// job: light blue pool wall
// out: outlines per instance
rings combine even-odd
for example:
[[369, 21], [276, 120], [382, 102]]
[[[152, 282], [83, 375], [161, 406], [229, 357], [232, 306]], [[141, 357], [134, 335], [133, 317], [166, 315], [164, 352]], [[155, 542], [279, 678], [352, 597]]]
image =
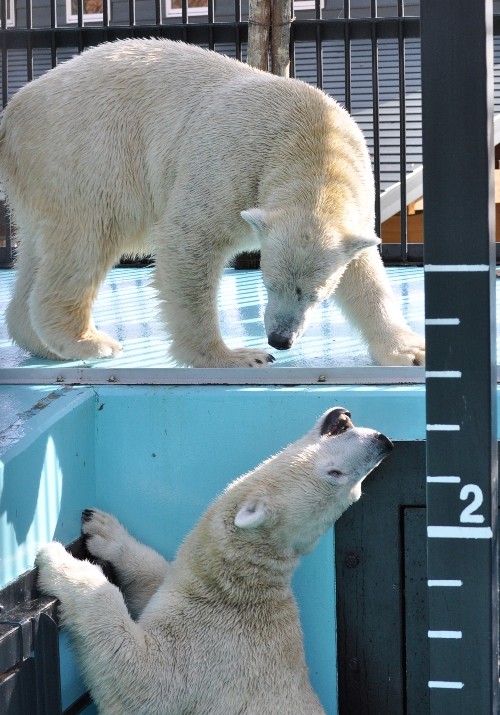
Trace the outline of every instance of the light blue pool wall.
[[[14, 440], [2, 453], [0, 461], [0, 588], [31, 567], [40, 544], [55, 539], [67, 544], [79, 536], [80, 516], [83, 505], [95, 502], [95, 399], [87, 388], [69, 391], [40, 413], [25, 422], [20, 421], [9, 431]], [[86, 691], [70, 648], [67, 634], [60, 635], [62, 702], [64, 709]], [[40, 395], [38, 388], [15, 388], [19, 399], [27, 403], [29, 389], [35, 394], [34, 403]]]
[[[381, 430], [394, 439], [422, 439], [425, 434], [424, 386], [260, 387], [192, 386], [131, 387], [107, 386], [70, 388], [22, 426], [23, 437], [4, 451], [0, 481], [0, 587], [30, 567], [40, 544], [54, 538], [67, 544], [79, 536], [81, 510], [91, 505], [113, 512], [133, 535], [170, 558], [211, 501], [231, 481], [308, 431], [322, 412], [337, 404], [350, 408], [355, 423]], [[329, 531], [312, 554], [304, 558], [293, 580], [300, 610], [312, 683], [328, 715], [337, 714], [334, 534]], [[61, 637], [61, 664], [64, 707], [85, 691], [65, 636]]]
[[79, 516], [82, 504], [95, 500], [95, 401], [87, 390], [69, 392], [22, 426], [23, 436], [3, 452], [0, 459], [0, 588], [23, 572], [33, 567], [33, 559], [40, 544], [55, 539], [67, 543], [77, 538], [79, 530]]

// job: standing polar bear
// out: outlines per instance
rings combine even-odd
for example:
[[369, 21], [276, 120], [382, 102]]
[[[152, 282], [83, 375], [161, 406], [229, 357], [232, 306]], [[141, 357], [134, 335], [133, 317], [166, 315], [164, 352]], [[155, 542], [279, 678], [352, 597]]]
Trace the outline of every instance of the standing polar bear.
[[291, 589], [291, 577], [301, 555], [309, 551], [346, 508], [360, 497], [362, 480], [391, 451], [392, 443], [385, 436], [370, 429], [353, 427], [348, 410], [337, 407], [325, 413], [306, 436], [228, 486], [185, 540], [172, 564], [130, 536], [112, 516], [97, 510], [84, 511], [83, 531], [91, 554], [112, 564], [121, 590], [107, 581], [99, 566], [76, 560], [57, 542], [42, 547], [37, 556], [39, 588], [61, 600], [61, 614], [79, 658], [88, 685], [101, 715], [316, 715], [325, 714], [309, 683], [298, 611]]
[[327, 95], [303, 82], [272, 76], [214, 52], [172, 41], [136, 39], [100, 45], [61, 65], [21, 89], [6, 108], [0, 131], [0, 176], [18, 228], [19, 250], [14, 294], [6, 314], [10, 337], [29, 352], [53, 359], [89, 359], [116, 355], [122, 346], [93, 326], [92, 305], [104, 276], [123, 253], [155, 253], [156, 259], [155, 285], [161, 302], [163, 320], [172, 339], [171, 354], [178, 364], [205, 367], [259, 367], [274, 359], [265, 351], [253, 349], [229, 350], [221, 338], [217, 312], [217, 292], [221, 274], [230, 257], [242, 251], [260, 248], [263, 279], [269, 296], [264, 319], [269, 345], [287, 350], [305, 329], [312, 309], [334, 292], [344, 312], [361, 331], [376, 362], [383, 364], [422, 364], [424, 357], [424, 340], [409, 329], [395, 301], [376, 247], [380, 240], [374, 234], [374, 186], [369, 155], [362, 133], [348, 113]]

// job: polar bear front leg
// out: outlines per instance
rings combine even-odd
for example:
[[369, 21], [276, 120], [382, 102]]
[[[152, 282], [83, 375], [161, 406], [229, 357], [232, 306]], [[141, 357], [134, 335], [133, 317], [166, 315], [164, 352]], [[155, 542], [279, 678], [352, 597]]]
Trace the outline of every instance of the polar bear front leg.
[[86, 561], [80, 561], [71, 556], [60, 543], [53, 542], [42, 547], [37, 554], [36, 563], [38, 570], [38, 587], [45, 594], [59, 598], [62, 623], [68, 631], [83, 669], [86, 681], [99, 708], [99, 712], [113, 714], [134, 712], [125, 707], [121, 699], [130, 689], [130, 681], [134, 680], [137, 691], [150, 667], [148, 652], [148, 637], [139, 625], [133, 621], [129, 614], [119, 589], [107, 581], [99, 567]]
[[381, 365], [425, 365], [425, 338], [412, 331], [405, 321], [391, 287], [377, 248], [373, 247], [364, 251], [348, 265], [335, 292], [335, 297], [342, 310], [348, 318], [362, 333], [374, 361]]
[[[155, 283], [161, 302], [162, 315], [172, 340], [170, 352], [178, 364], [194, 367], [214, 368], [227, 367], [239, 368], [244, 367], [264, 367], [275, 361], [274, 357], [264, 350], [244, 348], [232, 350], [226, 346], [221, 336], [217, 309], [217, 298], [219, 285], [227, 256], [223, 253], [210, 254], [210, 247], [202, 251], [202, 242], [197, 243], [197, 250], [189, 249], [185, 237], [179, 236], [181, 251], [163, 247], [157, 250], [157, 265], [155, 275]], [[172, 231], [169, 231], [169, 245], [173, 240]]]
[[117, 519], [105, 512], [95, 509], [86, 509], [82, 516], [82, 530], [88, 551], [94, 556], [110, 563], [113, 567], [118, 579], [118, 584], [123, 594], [129, 610], [133, 618], [138, 618], [151, 598], [158, 589], [164, 580], [169, 567], [168, 562], [159, 554], [152, 549], [142, 544], [130, 535]]

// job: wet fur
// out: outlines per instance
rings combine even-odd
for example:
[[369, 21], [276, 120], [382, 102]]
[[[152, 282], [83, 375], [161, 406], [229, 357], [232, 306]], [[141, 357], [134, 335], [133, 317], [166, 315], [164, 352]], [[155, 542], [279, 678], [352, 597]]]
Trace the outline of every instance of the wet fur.
[[303, 640], [297, 607], [291, 589], [291, 577], [301, 555], [308, 552], [350, 504], [360, 497], [362, 479], [387, 455], [392, 445], [384, 436], [372, 430], [353, 427], [342, 408], [325, 413], [308, 434], [233, 483], [213, 503], [179, 549], [176, 559], [171, 563], [130, 536], [114, 517], [95, 509], [84, 512], [83, 531], [91, 554], [112, 564], [121, 590], [109, 583], [97, 565], [75, 559], [57, 542], [42, 547], [37, 557], [40, 590], [60, 599], [62, 620], [68, 630], [89, 687], [102, 715], [306, 715], [325, 715], [311, 687], [304, 657]]

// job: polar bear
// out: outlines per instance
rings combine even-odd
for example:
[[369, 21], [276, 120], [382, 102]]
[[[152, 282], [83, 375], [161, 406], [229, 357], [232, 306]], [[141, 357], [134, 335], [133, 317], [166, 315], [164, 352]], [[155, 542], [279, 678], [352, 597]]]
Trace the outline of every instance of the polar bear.
[[17, 225], [19, 244], [15, 290], [6, 314], [10, 337], [29, 352], [52, 359], [90, 359], [117, 355], [122, 346], [93, 326], [92, 305], [104, 276], [122, 254], [153, 253], [156, 257], [155, 285], [160, 299], [163, 320], [172, 340], [171, 354], [178, 364], [202, 367], [261, 367], [274, 360], [264, 349], [228, 349], [221, 337], [217, 312], [217, 292], [221, 273], [231, 257], [244, 250], [261, 249], [263, 280], [269, 297], [264, 320], [270, 346], [287, 350], [305, 329], [312, 309], [333, 292], [349, 319], [361, 330], [374, 360], [381, 364], [419, 365], [424, 359], [424, 340], [409, 329], [395, 301], [376, 247], [380, 240], [374, 234], [374, 187], [369, 154], [361, 131], [344, 109], [322, 92], [302, 82], [274, 76], [214, 52], [168, 40], [135, 39], [102, 44], [61, 65], [21, 89], [6, 108], [0, 130], [0, 177]]
[[234, 482], [216, 499], [181, 546], [172, 564], [149, 548], [139, 543], [110, 515], [95, 509], [85, 511], [82, 528], [90, 554], [111, 563], [121, 590], [109, 583], [97, 565], [75, 559], [57, 542], [42, 547], [37, 556], [39, 588], [60, 600], [62, 621], [68, 629], [94, 700], [103, 715], [285, 715], [319, 715], [324, 712], [309, 682], [297, 607], [291, 589], [291, 577], [301, 555], [309, 551], [346, 508], [360, 497], [362, 479], [386, 457], [393, 445], [388, 438], [372, 429], [353, 427], [348, 410], [337, 407], [326, 412], [307, 435]]

